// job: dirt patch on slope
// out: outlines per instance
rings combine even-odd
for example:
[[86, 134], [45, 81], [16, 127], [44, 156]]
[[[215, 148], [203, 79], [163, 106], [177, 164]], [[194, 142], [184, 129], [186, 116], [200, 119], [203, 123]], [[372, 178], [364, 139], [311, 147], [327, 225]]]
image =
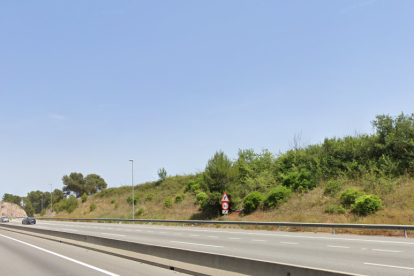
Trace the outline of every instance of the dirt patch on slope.
[[4, 216], [21, 217], [26, 217], [27, 215], [25, 211], [18, 205], [13, 203], [5, 202], [0, 202], [0, 215]]

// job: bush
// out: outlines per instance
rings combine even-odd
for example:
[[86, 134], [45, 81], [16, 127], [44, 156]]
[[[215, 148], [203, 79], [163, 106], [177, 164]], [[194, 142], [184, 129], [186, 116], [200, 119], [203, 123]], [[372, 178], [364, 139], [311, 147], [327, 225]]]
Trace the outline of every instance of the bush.
[[290, 172], [285, 176], [284, 176], [282, 181], [283, 185], [290, 188], [295, 191], [304, 192], [306, 192], [312, 189], [316, 186], [316, 182], [312, 177], [311, 173], [309, 171], [305, 170], [301, 170], [300, 172]]
[[145, 199], [145, 201], [152, 201], [152, 200], [154, 196], [154, 195], [155, 194], [151, 193], [147, 195]]
[[361, 196], [365, 195], [365, 193], [357, 189], [347, 189], [341, 194], [341, 198], [342, 202], [345, 206], [350, 206], [353, 204], [355, 204], [356, 199]]
[[171, 208], [173, 205], [173, 200], [171, 198], [167, 198], [164, 202], [164, 206], [167, 208]]
[[257, 209], [263, 199], [263, 194], [259, 192], [256, 191], [251, 193], [245, 197], [243, 202], [244, 210], [245, 212], [249, 213]]
[[[139, 195], [134, 195], [134, 205], [136, 205], [139, 200]], [[130, 196], [127, 198], [127, 202], [132, 205], [132, 196]]]
[[114, 204], [116, 200], [116, 198], [114, 198], [111, 200], [111, 204]]
[[341, 205], [337, 206], [338, 205], [330, 205], [326, 208], [325, 212], [333, 214], [344, 214], [346, 213], [346, 209]]
[[82, 203], [86, 202], [88, 197], [86, 193], [84, 193], [81, 197], [81, 199]]
[[145, 209], [141, 207], [140, 207], [136, 213], [137, 216], [139, 216], [145, 213]]
[[326, 195], [334, 195], [338, 193], [342, 188], [343, 185], [342, 182], [334, 180], [330, 180], [326, 183], [324, 191], [325, 196]]
[[66, 209], [67, 213], [69, 213], [69, 214], [73, 212], [75, 208], [75, 207], [71, 205]]
[[116, 209], [120, 206], [118, 205], [120, 204], [116, 203], [115, 202], [114, 209]]
[[195, 193], [200, 189], [200, 185], [198, 184], [194, 184], [193, 186], [192, 184], [191, 191]]
[[89, 207], [91, 212], [94, 211], [97, 207], [98, 206], [94, 203], [92, 203]]
[[264, 205], [266, 208], [270, 208], [275, 207], [278, 203], [283, 201], [287, 199], [291, 196], [292, 192], [292, 190], [284, 186], [278, 186], [270, 191], [266, 196], [264, 201]]
[[177, 196], [176, 195], [175, 201], [176, 203], [180, 203], [184, 200], [185, 196], [185, 194], [181, 194]]
[[74, 195], [72, 195], [68, 198], [65, 197], [59, 201], [59, 203], [53, 205], [53, 208], [55, 211], [57, 213], [63, 210], [65, 210], [69, 213], [71, 213], [78, 207], [79, 203], [77, 199]]
[[209, 206], [208, 195], [205, 193], [203, 192], [196, 195], [196, 200], [197, 202], [200, 206], [202, 210], [207, 210]]
[[188, 192], [188, 191], [192, 190], [192, 187], [195, 183], [195, 181], [191, 179], [187, 181], [184, 192]]
[[44, 216], [46, 212], [44, 209], [42, 212], [41, 210], [40, 216]]
[[364, 215], [370, 214], [382, 209], [383, 208], [381, 199], [378, 196], [374, 195], [364, 195], [359, 197], [355, 200], [355, 204], [352, 205], [352, 211], [359, 214]]

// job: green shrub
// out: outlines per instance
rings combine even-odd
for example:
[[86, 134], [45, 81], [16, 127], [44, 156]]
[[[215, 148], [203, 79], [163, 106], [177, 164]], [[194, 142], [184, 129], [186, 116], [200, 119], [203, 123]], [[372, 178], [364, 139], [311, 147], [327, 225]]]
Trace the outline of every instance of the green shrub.
[[344, 214], [346, 213], [346, 209], [341, 205], [337, 206], [338, 205], [330, 205], [326, 208], [325, 212], [333, 214]]
[[347, 189], [341, 194], [341, 198], [342, 202], [345, 206], [350, 206], [353, 204], [355, 204], [356, 199], [361, 196], [365, 195], [365, 193], [357, 189]]
[[171, 208], [173, 205], [173, 200], [171, 198], [167, 198], [166, 200], [165, 198], [164, 205], [166, 208]]
[[301, 170], [300, 172], [290, 172], [285, 176], [283, 177], [282, 181], [283, 185], [290, 188], [295, 191], [302, 192], [306, 192], [312, 189], [316, 186], [316, 182], [312, 177], [311, 173], [309, 171], [305, 170]]
[[73, 212], [75, 208], [75, 207], [71, 205], [66, 209], [67, 213], [69, 213], [69, 214]]
[[89, 207], [91, 212], [94, 211], [97, 207], [98, 206], [94, 203], [92, 203]]
[[370, 214], [382, 209], [383, 208], [381, 199], [377, 196], [375, 195], [362, 195], [355, 200], [355, 204], [352, 205], [352, 211], [359, 214], [364, 215]]
[[195, 183], [196, 182], [192, 179], [191, 179], [187, 181], [184, 192], [186, 192], [190, 191], [192, 187]]
[[140, 207], [136, 213], [137, 216], [139, 216], [145, 213], [145, 209], [141, 207]]
[[177, 196], [176, 195], [175, 201], [176, 203], [180, 203], [184, 200], [185, 196], [185, 194], [181, 194]]
[[263, 194], [259, 192], [256, 191], [249, 194], [245, 197], [243, 202], [244, 210], [246, 213], [250, 213], [257, 209], [263, 199]]
[[287, 199], [291, 196], [292, 192], [292, 190], [284, 186], [278, 186], [270, 191], [266, 196], [264, 200], [264, 205], [266, 208], [270, 208], [275, 207], [278, 203], [283, 201]]
[[46, 212], [44, 209], [42, 212], [41, 210], [40, 216], [44, 216]]
[[203, 177], [199, 177], [195, 179], [196, 180], [191, 179], [187, 181], [184, 192], [193, 191], [191, 192], [197, 193], [200, 189], [200, 188], [203, 183]]
[[337, 211], [338, 214], [345, 214], [346, 212], [346, 208], [344, 206], [340, 205], [339, 204]]
[[200, 185], [198, 184], [194, 184], [193, 186], [192, 184], [191, 191], [195, 193], [200, 189]]
[[111, 200], [111, 204], [114, 204], [116, 200], [116, 198], [114, 198]]
[[86, 202], [88, 197], [86, 193], [84, 193], [81, 197], [81, 199], [82, 203]]
[[[136, 205], [139, 200], [139, 195], [134, 195], [134, 205]], [[132, 196], [130, 196], [127, 198], [127, 202], [132, 205]]]
[[342, 182], [334, 180], [330, 180], [326, 183], [324, 191], [325, 196], [326, 195], [334, 195], [338, 193], [342, 188], [343, 185]]
[[196, 195], [196, 200], [197, 202], [200, 206], [202, 210], [207, 210], [209, 206], [208, 195], [205, 193], [203, 192]]
[[77, 208], [79, 204], [78, 200], [74, 195], [70, 195], [69, 198], [64, 197], [64, 198], [60, 200], [58, 204], [53, 205], [53, 209], [54, 209], [56, 213], [61, 212], [59, 211], [65, 210], [69, 213], [71, 213]]
[[151, 193], [147, 195], [145, 199], [145, 201], [152, 201], [152, 200], [154, 196], [154, 195], [155, 194]]
[[114, 209], [116, 209], [120, 206], [118, 205], [120, 204], [116, 203], [115, 202]]

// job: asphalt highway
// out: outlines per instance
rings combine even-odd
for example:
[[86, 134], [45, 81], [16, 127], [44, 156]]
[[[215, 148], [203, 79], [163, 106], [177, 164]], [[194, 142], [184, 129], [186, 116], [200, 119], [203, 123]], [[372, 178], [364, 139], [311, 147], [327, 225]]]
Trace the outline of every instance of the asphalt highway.
[[[260, 231], [245, 230], [189, 227], [178, 227], [154, 225], [69, 222], [43, 221], [38, 220], [37, 225], [28, 225], [24, 227], [31, 227], [92, 235], [172, 247], [237, 256], [333, 270], [376, 276], [414, 276], [414, 240], [401, 238], [348, 235], [339, 235], [304, 233]], [[12, 221], [9, 225], [21, 225], [21, 221]]]
[[149, 276], [155, 275], [168, 276], [173, 276], [186, 275], [180, 273], [128, 260], [97, 252], [88, 250], [73, 246], [37, 238], [0, 229], [0, 275], [5, 276], [18, 276], [22, 275], [41, 276], [59, 276], [68, 275], [87, 276], [122, 276], [134, 275]]

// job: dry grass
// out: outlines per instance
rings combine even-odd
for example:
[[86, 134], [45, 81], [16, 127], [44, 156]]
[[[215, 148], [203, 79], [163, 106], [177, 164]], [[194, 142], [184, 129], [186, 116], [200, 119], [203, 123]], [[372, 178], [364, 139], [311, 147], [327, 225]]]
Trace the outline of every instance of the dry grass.
[[[327, 206], [340, 204], [339, 194], [335, 196], [325, 196], [323, 192], [325, 183], [321, 183], [316, 189], [304, 194], [295, 194], [286, 202], [281, 204], [272, 211], [260, 210], [246, 216], [241, 212], [232, 212], [226, 219], [236, 221], [302, 222], [323, 223], [387, 224], [414, 225], [414, 181], [405, 177], [388, 182], [385, 189], [382, 182], [376, 183], [371, 180], [361, 180], [355, 181], [343, 180], [344, 185], [343, 189], [352, 188], [358, 188], [369, 193], [375, 192], [382, 200], [385, 208], [372, 215], [366, 216], [358, 216], [348, 210], [346, 214], [329, 214], [325, 212]], [[202, 219], [208, 218], [208, 214], [202, 213], [195, 201], [195, 193], [187, 192], [184, 201], [180, 203], [174, 203], [171, 208], [164, 207], [164, 202], [167, 197], [174, 199], [179, 194], [184, 193], [185, 183], [190, 179], [195, 177], [194, 175], [169, 177], [162, 183], [153, 182], [136, 186], [135, 191], [141, 197], [135, 208], [135, 219], [175, 219], [179, 220]], [[95, 195], [91, 197], [84, 203], [79, 202], [79, 206], [73, 213], [60, 212], [57, 217], [86, 218], [115, 218], [132, 219], [132, 206], [126, 202], [131, 193], [131, 187], [122, 187], [117, 189], [110, 190], [111, 194], [102, 197]], [[336, 233], [402, 236], [402, 231], [343, 229], [336, 229]], [[290, 227], [281, 229], [287, 231], [330, 232], [333, 230], [324, 228], [318, 229], [309, 228], [303, 229]], [[243, 226], [243, 228], [250, 229], [276, 230], [276, 227], [256, 226]], [[98, 208], [90, 213], [89, 206], [94, 202]], [[145, 201], [146, 196], [151, 193], [155, 194], [151, 201]], [[141, 207], [145, 211], [139, 216], [138, 211]], [[215, 227], [227, 228], [236, 226], [219, 226]], [[115, 203], [111, 204], [113, 198], [117, 199]], [[114, 208], [116, 203], [120, 204], [118, 208]], [[225, 218], [211, 218], [215, 219], [223, 219]]]

